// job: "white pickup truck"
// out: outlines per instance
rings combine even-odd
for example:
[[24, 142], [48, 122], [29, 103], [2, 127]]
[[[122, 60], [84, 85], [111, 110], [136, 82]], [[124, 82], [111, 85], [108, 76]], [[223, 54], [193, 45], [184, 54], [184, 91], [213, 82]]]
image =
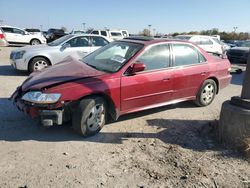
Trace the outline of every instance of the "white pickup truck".
[[94, 30], [90, 33], [93, 34], [100, 35], [110, 38], [114, 40], [118, 40], [122, 39], [126, 37], [129, 37], [129, 34], [127, 30]]

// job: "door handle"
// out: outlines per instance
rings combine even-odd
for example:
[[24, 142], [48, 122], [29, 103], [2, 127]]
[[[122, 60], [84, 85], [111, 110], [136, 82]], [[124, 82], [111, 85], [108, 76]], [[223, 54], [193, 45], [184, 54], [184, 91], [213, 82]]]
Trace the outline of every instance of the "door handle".
[[165, 82], [170, 81], [170, 78], [164, 78], [163, 81]]
[[201, 75], [204, 76], [209, 72], [202, 72]]

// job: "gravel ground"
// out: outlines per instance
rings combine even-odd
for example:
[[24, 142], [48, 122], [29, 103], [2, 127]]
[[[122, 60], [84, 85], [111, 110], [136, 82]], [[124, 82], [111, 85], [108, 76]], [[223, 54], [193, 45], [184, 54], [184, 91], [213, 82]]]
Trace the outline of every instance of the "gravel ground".
[[69, 125], [57, 126], [49, 128], [44, 128], [35, 120], [31, 119], [19, 111], [7, 100], [14, 90], [27, 77], [27, 73], [19, 72], [12, 69], [8, 59], [11, 47], [1, 47], [0, 52], [0, 180], [0, 187], [111, 187], [213, 187], [250, 187], [250, 168], [249, 161], [236, 152], [222, 147], [216, 141], [213, 135], [216, 124], [214, 120], [218, 119], [222, 102], [236, 95], [240, 95], [242, 78], [244, 74], [233, 74], [233, 79], [231, 85], [220, 92], [213, 103], [207, 107], [198, 108], [191, 102], [187, 102], [123, 116], [117, 122], [106, 125], [98, 135], [85, 139], [75, 134]]

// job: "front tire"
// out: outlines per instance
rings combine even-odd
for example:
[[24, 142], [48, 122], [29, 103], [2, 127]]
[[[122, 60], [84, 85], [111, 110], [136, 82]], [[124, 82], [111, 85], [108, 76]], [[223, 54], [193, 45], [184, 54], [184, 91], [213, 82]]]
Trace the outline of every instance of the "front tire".
[[106, 121], [106, 105], [104, 99], [100, 97], [88, 97], [90, 98], [86, 98], [81, 101], [80, 102], [75, 112], [73, 112], [72, 117], [72, 125], [74, 130], [81, 135], [85, 137], [88, 137], [96, 134], [101, 130], [104, 125]]
[[30, 43], [32, 45], [37, 45], [41, 44], [40, 40], [36, 39], [32, 39]]
[[50, 64], [48, 60], [42, 57], [37, 57], [33, 59], [32, 58], [31, 64], [30, 62], [28, 70], [30, 73], [35, 71], [39, 71], [49, 66]]
[[200, 89], [196, 97], [195, 103], [197, 104], [195, 105], [202, 107], [202, 106], [206, 106], [210, 104], [211, 104], [214, 99], [217, 92], [217, 85], [214, 80], [210, 79], [206, 80], [205, 80]]

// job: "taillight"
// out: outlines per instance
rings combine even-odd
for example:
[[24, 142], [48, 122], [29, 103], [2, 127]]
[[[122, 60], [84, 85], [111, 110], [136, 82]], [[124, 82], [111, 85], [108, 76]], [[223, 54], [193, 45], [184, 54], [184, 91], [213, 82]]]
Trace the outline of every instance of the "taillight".
[[0, 39], [3, 39], [4, 38], [4, 34], [0, 34]]

